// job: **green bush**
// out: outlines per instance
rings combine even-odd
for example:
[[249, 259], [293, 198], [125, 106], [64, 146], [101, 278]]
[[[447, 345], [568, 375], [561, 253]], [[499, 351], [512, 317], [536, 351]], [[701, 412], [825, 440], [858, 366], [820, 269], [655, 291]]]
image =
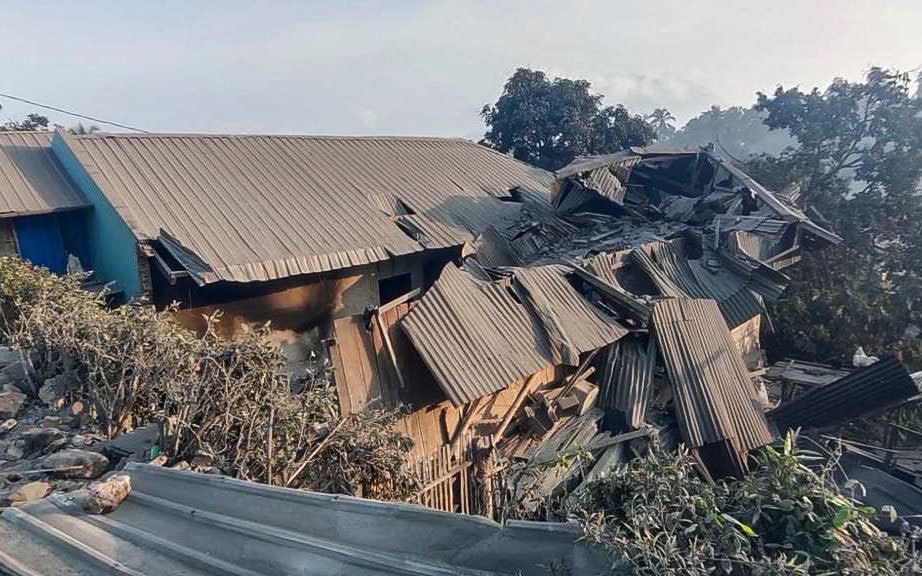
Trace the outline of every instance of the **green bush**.
[[765, 447], [756, 454], [752, 472], [742, 479], [710, 484], [699, 477], [694, 460], [688, 454], [654, 455], [633, 461], [623, 470], [580, 490], [558, 504], [558, 517], [579, 520], [584, 526], [586, 537], [612, 551], [615, 571], [644, 575], [769, 574], [859, 574], [904, 575], [920, 573], [922, 562], [915, 548], [917, 535], [893, 540], [874, 526], [875, 511], [847, 494], [852, 483], [840, 490], [833, 481], [834, 459], [816, 472], [805, 464], [818, 455], [796, 451], [792, 435], [788, 437], [781, 448]]

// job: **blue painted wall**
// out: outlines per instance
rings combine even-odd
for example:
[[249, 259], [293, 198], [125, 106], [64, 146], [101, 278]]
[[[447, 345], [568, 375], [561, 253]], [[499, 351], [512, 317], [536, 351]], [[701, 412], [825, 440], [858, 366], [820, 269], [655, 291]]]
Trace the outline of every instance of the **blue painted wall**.
[[52, 141], [52, 150], [68, 175], [94, 207], [86, 215], [86, 244], [88, 251], [92, 255], [93, 269], [97, 277], [105, 282], [114, 281], [118, 289], [122, 290], [125, 297], [130, 298], [140, 296], [141, 292], [136, 239], [134, 235], [76, 157], [60, 134], [55, 134]]
[[40, 215], [16, 218], [13, 222], [20, 256], [34, 265], [44, 267], [57, 274], [65, 273], [68, 254], [65, 248], [60, 226], [55, 214]]

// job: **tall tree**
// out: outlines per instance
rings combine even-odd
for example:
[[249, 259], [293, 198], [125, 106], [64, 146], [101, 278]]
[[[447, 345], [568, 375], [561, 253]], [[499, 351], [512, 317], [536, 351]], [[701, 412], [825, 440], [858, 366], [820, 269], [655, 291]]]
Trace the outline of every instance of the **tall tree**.
[[795, 142], [785, 130], [770, 130], [763, 122], [765, 114], [752, 108], [735, 107], [725, 108], [714, 106], [689, 121], [666, 142], [674, 146], [705, 146], [714, 143], [718, 149], [725, 151], [734, 158], [745, 159], [762, 154], [778, 154]]
[[922, 362], [920, 341], [909, 336], [922, 324], [922, 200], [919, 187], [922, 176], [922, 99], [911, 94], [910, 76], [873, 67], [863, 82], [834, 81], [827, 89], [808, 92], [780, 87], [771, 95], [759, 94], [756, 109], [767, 114], [764, 122], [773, 129], [787, 129], [797, 142], [776, 158], [762, 157], [750, 163], [753, 175], [778, 188], [791, 181], [802, 184], [801, 202], [820, 209], [846, 241], [844, 247], [818, 255], [807, 255], [802, 265], [793, 271], [793, 284], [774, 309], [783, 345], [820, 360], [844, 360], [858, 344], [882, 353], [896, 347], [911, 354], [915, 362]]
[[657, 108], [652, 113], [647, 115], [645, 119], [653, 128], [655, 132], [655, 139], [660, 142], [667, 140], [676, 132], [674, 115], [665, 108]]
[[487, 127], [483, 143], [523, 161], [551, 170], [559, 169], [580, 155], [611, 153], [629, 146], [647, 144], [653, 139], [654, 130], [642, 117], [630, 114], [623, 106], [602, 106], [602, 95], [592, 93], [589, 81], [558, 78], [551, 80], [543, 72], [520, 68], [506, 81], [502, 94], [494, 105], [484, 105], [481, 115]]

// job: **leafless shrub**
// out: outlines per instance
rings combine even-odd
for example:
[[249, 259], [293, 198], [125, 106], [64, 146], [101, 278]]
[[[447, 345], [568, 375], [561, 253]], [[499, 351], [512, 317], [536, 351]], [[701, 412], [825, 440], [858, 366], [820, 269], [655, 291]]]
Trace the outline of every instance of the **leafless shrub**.
[[138, 304], [106, 309], [102, 296], [82, 291], [79, 278], [55, 276], [15, 259], [1, 258], [0, 263], [0, 325], [5, 343], [30, 353], [39, 380], [56, 377], [69, 384], [60, 392], [69, 402], [80, 400], [88, 404], [92, 416], [111, 438], [143, 423], [162, 422], [162, 449], [172, 460], [189, 460], [200, 455], [208, 456], [221, 471], [252, 481], [404, 500], [416, 485], [413, 475], [403, 466], [410, 441], [393, 427], [395, 415], [386, 412], [340, 417], [334, 389], [326, 377], [317, 378], [299, 394], [292, 394], [281, 351], [266, 339], [267, 327], [250, 330], [232, 338], [220, 338], [213, 328], [217, 315], [210, 317], [205, 335], [199, 336], [179, 326], [169, 312]]

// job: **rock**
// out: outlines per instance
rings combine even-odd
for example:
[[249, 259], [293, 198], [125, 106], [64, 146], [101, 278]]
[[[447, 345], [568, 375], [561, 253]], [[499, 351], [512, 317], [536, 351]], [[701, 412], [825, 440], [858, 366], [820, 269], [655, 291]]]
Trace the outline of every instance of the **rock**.
[[155, 466], [161, 466], [161, 467], [166, 465], [168, 461], [168, 457], [164, 454], [161, 454], [149, 462], [149, 464]]
[[180, 461], [171, 466], [172, 469], [181, 470], [189, 470], [190, 466], [188, 462], [184, 461]]
[[7, 447], [6, 451], [4, 456], [6, 460], [11, 461], [16, 461], [21, 459], [25, 455], [24, 444], [23, 440], [16, 440]]
[[51, 483], [38, 481], [25, 484], [13, 491], [9, 498], [12, 503], [23, 503], [41, 499], [49, 494], [54, 490]]
[[84, 403], [78, 400], [71, 405], [68, 410], [71, 416], [80, 416], [84, 412], [85, 408]]
[[70, 438], [70, 445], [75, 448], [84, 448], [88, 446], [89, 442], [86, 436], [79, 434], [77, 434]]
[[0, 395], [0, 419], [8, 419], [15, 418], [19, 413], [26, 399], [26, 395], [20, 392], [2, 392]]
[[115, 509], [131, 492], [131, 483], [130, 476], [126, 474], [116, 474], [103, 481], [92, 482], [87, 490], [90, 497], [88, 502], [84, 507], [86, 511], [92, 514], [105, 514]]
[[4, 434], [9, 431], [16, 427], [18, 422], [14, 418], [10, 418], [1, 423], [0, 424], [0, 434]]
[[47, 379], [44, 385], [39, 389], [38, 393], [39, 399], [49, 407], [58, 408], [63, 405], [62, 395], [55, 383], [54, 379]]
[[25, 449], [30, 452], [43, 450], [50, 445], [66, 437], [64, 432], [56, 428], [52, 428], [30, 427], [22, 433], [21, 438], [25, 443]]
[[199, 453], [190, 461], [190, 465], [193, 470], [201, 471], [212, 468], [214, 465], [214, 458], [207, 454]]
[[78, 478], [93, 479], [99, 477], [109, 465], [109, 461], [103, 454], [77, 449], [66, 449], [51, 455], [45, 458], [42, 465], [45, 468], [60, 469], [52, 474], [64, 478]]
[[41, 424], [44, 426], [57, 426], [61, 424], [62, 418], [59, 416], [47, 415], [42, 418]]
[[31, 382], [24, 365], [21, 361], [18, 352], [16, 354], [16, 361], [8, 364], [0, 368], [0, 386], [13, 385], [22, 392], [30, 392], [33, 390]]
[[4, 367], [10, 364], [21, 361], [21, 357], [19, 351], [13, 350], [8, 347], [4, 346], [0, 346], [0, 367]]

